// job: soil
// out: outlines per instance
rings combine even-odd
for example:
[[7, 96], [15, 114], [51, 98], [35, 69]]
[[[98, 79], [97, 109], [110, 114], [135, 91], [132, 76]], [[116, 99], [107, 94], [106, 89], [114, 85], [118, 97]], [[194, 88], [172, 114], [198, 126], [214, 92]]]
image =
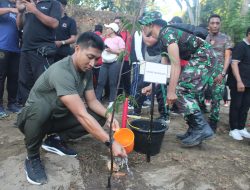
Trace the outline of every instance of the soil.
[[[128, 156], [129, 166], [134, 175], [119, 175], [119, 172], [111, 181], [112, 189], [117, 190], [250, 190], [250, 140], [236, 141], [228, 136], [228, 109], [222, 106], [221, 113], [221, 120], [219, 124], [219, 129], [216, 135], [212, 140], [205, 142], [201, 145], [193, 148], [183, 148], [174, 136], [178, 133], [185, 132], [186, 126], [184, 121], [181, 116], [171, 117], [171, 122], [163, 140], [160, 153], [152, 157], [150, 164], [146, 160], [146, 155], [133, 152]], [[26, 153], [23, 136], [18, 129], [14, 127], [16, 115], [12, 114], [7, 118], [0, 121], [0, 180], [1, 190], [32, 190], [36, 189], [57, 190], [93, 190], [106, 189], [108, 181], [109, 171], [107, 165], [110, 157], [107, 148], [101, 143], [94, 139], [89, 135], [75, 141], [72, 141], [68, 144], [79, 152], [77, 158], [62, 157], [41, 150], [41, 157], [44, 163], [46, 172], [48, 177], [48, 183], [42, 186], [35, 186], [28, 183], [25, 176], [23, 166]], [[148, 111], [144, 109], [144, 114], [147, 115]], [[127, 172], [124, 169], [120, 172]]]

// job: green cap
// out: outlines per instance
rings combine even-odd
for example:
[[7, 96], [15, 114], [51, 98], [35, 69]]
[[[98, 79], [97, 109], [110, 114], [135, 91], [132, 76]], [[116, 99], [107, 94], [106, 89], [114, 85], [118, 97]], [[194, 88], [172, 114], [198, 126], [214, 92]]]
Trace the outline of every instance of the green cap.
[[162, 14], [160, 12], [156, 11], [152, 11], [150, 12], [146, 12], [142, 15], [138, 21], [141, 25], [146, 25], [150, 24], [154, 21], [161, 19], [162, 19]]

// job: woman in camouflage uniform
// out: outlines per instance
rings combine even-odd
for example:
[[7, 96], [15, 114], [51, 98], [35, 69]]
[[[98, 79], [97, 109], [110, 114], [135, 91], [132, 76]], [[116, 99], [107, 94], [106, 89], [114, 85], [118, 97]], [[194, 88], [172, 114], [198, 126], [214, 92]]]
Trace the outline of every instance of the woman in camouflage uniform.
[[[162, 51], [167, 53], [171, 61], [171, 74], [167, 96], [167, 103], [172, 104], [176, 101], [178, 107], [183, 114], [189, 126], [189, 128], [185, 134], [176, 137], [181, 140], [182, 144], [186, 146], [195, 146], [199, 144], [204, 140], [213, 136], [213, 132], [202, 114], [198, 104], [198, 101], [202, 96], [205, 85], [210, 81], [214, 79], [218, 72], [217, 70], [218, 66], [216, 56], [213, 51], [211, 46], [203, 40], [191, 34], [175, 28], [167, 26], [167, 23], [162, 18], [162, 14], [156, 11], [146, 12], [139, 20], [139, 24], [144, 25], [143, 30], [147, 36], [151, 36], [161, 41], [163, 47]], [[188, 60], [188, 63], [181, 73], [180, 59]]]

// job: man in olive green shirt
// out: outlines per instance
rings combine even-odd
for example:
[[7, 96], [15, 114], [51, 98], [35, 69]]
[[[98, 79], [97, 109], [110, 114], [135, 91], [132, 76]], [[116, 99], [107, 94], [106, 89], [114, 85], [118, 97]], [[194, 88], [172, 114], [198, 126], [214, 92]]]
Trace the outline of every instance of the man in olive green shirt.
[[[88, 133], [92, 134], [95, 138], [101, 141], [108, 146], [112, 146], [114, 156], [126, 157], [126, 152], [117, 142], [113, 141], [110, 142], [108, 134], [101, 127], [105, 122], [105, 114], [107, 111], [96, 98], [93, 87], [92, 76], [92, 68], [100, 56], [104, 48], [103, 40], [95, 34], [90, 32], [85, 32], [78, 39], [74, 54], [54, 64], [38, 78], [30, 93], [29, 97], [24, 108], [18, 116], [17, 123], [18, 127], [25, 136], [25, 142], [28, 155], [25, 161], [25, 169], [27, 180], [33, 184], [40, 185], [47, 182], [47, 178], [42, 164], [40, 160], [39, 151], [40, 147], [48, 151], [61, 155], [76, 156], [76, 152], [65, 145], [64, 142], [69, 139], [74, 139]], [[116, 130], [120, 127], [115, 118], [111, 129]], [[111, 116], [109, 113], [106, 117], [108, 124], [111, 120]], [[43, 143], [43, 138], [47, 135], [46, 139]]]

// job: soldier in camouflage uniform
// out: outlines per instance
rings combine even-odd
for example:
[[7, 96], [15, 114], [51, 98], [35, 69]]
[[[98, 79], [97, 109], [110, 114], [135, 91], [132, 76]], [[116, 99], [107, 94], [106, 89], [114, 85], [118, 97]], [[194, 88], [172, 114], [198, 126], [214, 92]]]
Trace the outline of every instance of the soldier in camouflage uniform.
[[[178, 29], [166, 26], [167, 24], [162, 18], [160, 13], [156, 11], [146, 13], [139, 19], [139, 23], [144, 26], [143, 30], [147, 36], [151, 36], [161, 41], [163, 47], [162, 51], [167, 52], [171, 62], [171, 75], [167, 95], [167, 103], [171, 104], [176, 101], [179, 110], [183, 113], [189, 127], [189, 128], [185, 134], [178, 137], [184, 146], [195, 146], [199, 144], [204, 140], [213, 136], [213, 132], [201, 112], [199, 107], [198, 102], [202, 97], [204, 88], [208, 82], [213, 80], [218, 73], [218, 67], [216, 55], [214, 53], [210, 44], [203, 40], [191, 34]], [[181, 74], [180, 59], [188, 60], [188, 63]]]
[[206, 39], [206, 41], [210, 43], [212, 46], [217, 56], [219, 65], [219, 75], [215, 78], [215, 82], [211, 81], [209, 83], [209, 87], [207, 88], [211, 89], [211, 101], [212, 99], [211, 106], [211, 112], [209, 118], [209, 124], [216, 133], [217, 123], [219, 121], [220, 103], [222, 99], [225, 87], [225, 76], [230, 63], [231, 51], [232, 47], [233, 49], [233, 44], [230, 37], [225, 34], [220, 32], [221, 19], [219, 15], [214, 14], [209, 17], [209, 21], [208, 25], [209, 29], [209, 34]]

